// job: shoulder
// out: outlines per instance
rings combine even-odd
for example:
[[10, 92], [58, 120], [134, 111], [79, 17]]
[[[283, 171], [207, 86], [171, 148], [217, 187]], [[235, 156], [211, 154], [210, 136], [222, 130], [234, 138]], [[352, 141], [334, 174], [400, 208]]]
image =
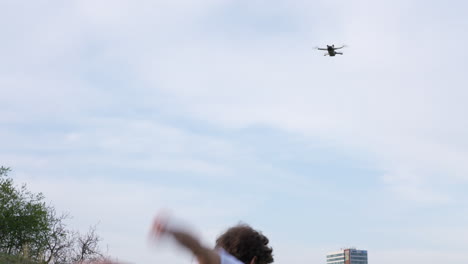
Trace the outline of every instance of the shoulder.
[[217, 250], [217, 251], [220, 257], [220, 264], [244, 264], [239, 260], [224, 250], [224, 249], [221, 248]]

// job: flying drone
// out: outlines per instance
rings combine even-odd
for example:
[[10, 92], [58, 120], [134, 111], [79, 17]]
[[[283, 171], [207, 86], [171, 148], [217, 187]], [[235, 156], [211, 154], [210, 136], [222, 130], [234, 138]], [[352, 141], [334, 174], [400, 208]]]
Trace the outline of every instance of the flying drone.
[[318, 50], [325, 50], [328, 52], [323, 55], [326, 56], [334, 56], [338, 54], [340, 55], [344, 55], [343, 54], [342, 52], [336, 52], [336, 50], [341, 49], [347, 46], [344, 45], [340, 47], [336, 47], [336, 49], [334, 45], [327, 45], [327, 48], [319, 48], [317, 47]]

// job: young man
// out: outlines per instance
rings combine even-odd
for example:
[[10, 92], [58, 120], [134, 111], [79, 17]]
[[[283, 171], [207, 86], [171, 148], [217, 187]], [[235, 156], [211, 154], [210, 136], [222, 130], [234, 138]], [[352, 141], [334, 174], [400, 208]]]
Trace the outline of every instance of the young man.
[[188, 232], [173, 228], [169, 228], [165, 219], [159, 217], [155, 219], [152, 230], [153, 235], [157, 236], [166, 235], [172, 236], [179, 244], [192, 252], [197, 259], [199, 264], [268, 264], [273, 262], [272, 248], [268, 246], [269, 240], [260, 232], [255, 230], [248, 225], [242, 224], [229, 228], [226, 232], [217, 238], [215, 249], [208, 248], [202, 245], [198, 239]]

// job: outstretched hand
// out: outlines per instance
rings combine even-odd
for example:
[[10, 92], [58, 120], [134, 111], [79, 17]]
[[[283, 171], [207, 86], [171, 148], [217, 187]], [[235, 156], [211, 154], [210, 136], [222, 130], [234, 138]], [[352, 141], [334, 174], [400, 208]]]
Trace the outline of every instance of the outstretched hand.
[[168, 232], [168, 227], [169, 218], [167, 214], [168, 213], [159, 213], [155, 218], [153, 221], [153, 223], [150, 232], [150, 236], [153, 238], [160, 238], [160, 237]]
[[193, 253], [197, 259], [199, 264], [220, 264], [220, 257], [216, 251], [210, 248], [208, 248], [202, 245], [197, 237], [195, 236], [185, 228], [180, 226], [174, 227], [174, 223], [169, 220], [168, 214], [163, 212], [158, 214], [155, 218], [151, 227], [150, 234], [150, 238], [157, 239], [164, 235], [168, 235], [173, 238], [179, 245], [187, 249]]

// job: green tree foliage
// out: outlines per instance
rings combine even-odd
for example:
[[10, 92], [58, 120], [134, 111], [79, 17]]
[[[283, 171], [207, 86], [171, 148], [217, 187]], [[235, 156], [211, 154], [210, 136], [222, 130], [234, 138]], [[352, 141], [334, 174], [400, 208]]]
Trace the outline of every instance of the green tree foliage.
[[98, 245], [100, 240], [95, 231], [95, 227], [91, 227], [88, 233], [83, 234], [67, 229], [64, 220], [68, 218], [66, 214], [58, 215], [53, 207], [47, 206], [41, 193], [35, 194], [27, 190], [26, 185], [20, 187], [16, 187], [12, 179], [8, 177], [10, 168], [0, 167], [0, 263], [49, 263], [54, 264], [71, 263], [102, 259], [103, 255], [100, 251]]
[[10, 169], [2, 167], [1, 166], [0, 171], [0, 252], [16, 255], [22, 253], [37, 255], [44, 249], [44, 234], [48, 232], [48, 209], [43, 201], [44, 198], [42, 194], [34, 194], [28, 191], [24, 185], [17, 189], [13, 184], [12, 179], [6, 177]]

